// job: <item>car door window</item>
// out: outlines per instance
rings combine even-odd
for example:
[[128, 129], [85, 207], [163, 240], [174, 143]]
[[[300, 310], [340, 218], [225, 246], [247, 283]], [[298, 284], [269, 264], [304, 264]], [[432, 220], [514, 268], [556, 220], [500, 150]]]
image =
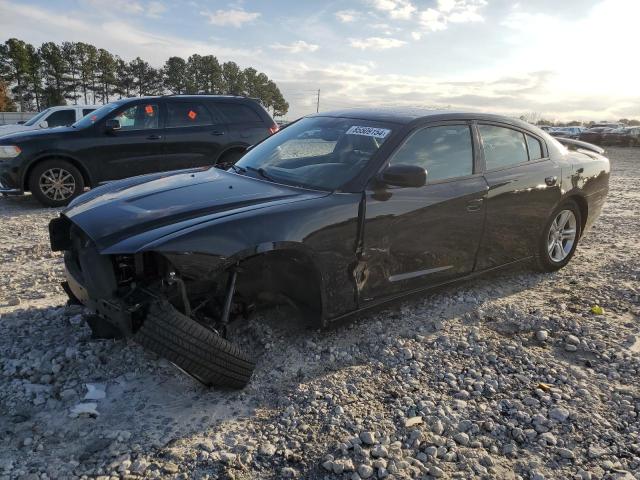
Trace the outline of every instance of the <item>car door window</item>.
[[204, 105], [197, 103], [189, 103], [167, 102], [167, 127], [183, 127], [205, 125], [210, 125], [214, 124], [211, 114]]
[[47, 122], [49, 128], [63, 126], [69, 126], [75, 123], [75, 110], [69, 109], [71, 110], [59, 110], [54, 112], [45, 119]]
[[82, 115], [85, 116], [94, 111], [96, 109], [83, 109], [82, 111]]
[[522, 163], [528, 161], [527, 148], [525, 142], [524, 134], [518, 131], [509, 128], [490, 125], [479, 125], [478, 127], [482, 140], [484, 152], [486, 168], [488, 170], [498, 169]]
[[145, 103], [132, 106], [126, 109], [115, 116], [114, 119], [119, 121], [121, 131], [133, 130], [157, 129], [159, 124], [159, 110], [157, 104], [143, 104]]
[[247, 106], [233, 103], [216, 103], [216, 107], [225, 117], [228, 123], [243, 123], [260, 122], [262, 121], [259, 115], [252, 109]]
[[526, 139], [528, 147], [529, 157], [530, 160], [534, 160], [538, 159], [543, 158], [542, 149], [540, 141], [530, 135], [526, 135]]
[[412, 134], [408, 139], [393, 155], [390, 164], [400, 164], [417, 165], [427, 170], [427, 183], [448, 179], [467, 176], [473, 174], [473, 152], [471, 131], [468, 125], [451, 125], [449, 126], [437, 126], [424, 128]]

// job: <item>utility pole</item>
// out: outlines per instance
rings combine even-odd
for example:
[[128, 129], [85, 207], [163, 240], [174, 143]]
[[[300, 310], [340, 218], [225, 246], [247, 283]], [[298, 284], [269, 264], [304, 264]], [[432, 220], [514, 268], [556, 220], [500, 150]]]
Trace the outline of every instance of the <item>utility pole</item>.
[[316, 110], [317, 114], [319, 112], [320, 98], [320, 89], [318, 89], [317, 94], [317, 106]]

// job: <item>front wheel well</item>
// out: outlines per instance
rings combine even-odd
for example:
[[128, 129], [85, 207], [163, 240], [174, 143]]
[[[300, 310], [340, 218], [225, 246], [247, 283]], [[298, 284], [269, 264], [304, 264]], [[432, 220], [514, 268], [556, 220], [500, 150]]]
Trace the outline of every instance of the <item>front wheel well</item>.
[[305, 319], [317, 326], [322, 324], [322, 285], [320, 273], [311, 259], [305, 254], [295, 251], [273, 251], [250, 257], [240, 263], [240, 271], [238, 278], [237, 291], [261, 303], [284, 303], [288, 300], [294, 303], [304, 313]]
[[34, 168], [39, 164], [45, 161], [58, 160], [66, 161], [70, 163], [78, 169], [82, 175], [86, 186], [92, 186], [91, 178], [88, 172], [84, 166], [79, 162], [73, 158], [62, 155], [51, 155], [40, 158], [34, 162], [30, 165], [25, 173], [23, 180], [23, 187], [24, 191], [29, 191], [29, 179]]

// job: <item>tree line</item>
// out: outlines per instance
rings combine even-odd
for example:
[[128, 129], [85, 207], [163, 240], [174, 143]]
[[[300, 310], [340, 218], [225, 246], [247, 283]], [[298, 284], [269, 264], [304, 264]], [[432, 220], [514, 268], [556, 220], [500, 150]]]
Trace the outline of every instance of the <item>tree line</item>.
[[161, 68], [155, 68], [139, 57], [128, 61], [101, 48], [82, 42], [44, 43], [38, 48], [19, 39], [11, 38], [0, 45], [0, 111], [14, 111], [18, 105], [21, 111], [33, 111], [70, 102], [75, 104], [106, 103], [119, 98], [137, 96], [171, 94], [222, 94], [241, 95], [257, 98], [276, 116], [283, 116], [287, 113], [289, 106], [276, 84], [264, 74], [251, 67], [242, 69], [233, 60], [222, 63], [214, 56], [193, 54], [186, 59], [175, 56], [169, 58]]

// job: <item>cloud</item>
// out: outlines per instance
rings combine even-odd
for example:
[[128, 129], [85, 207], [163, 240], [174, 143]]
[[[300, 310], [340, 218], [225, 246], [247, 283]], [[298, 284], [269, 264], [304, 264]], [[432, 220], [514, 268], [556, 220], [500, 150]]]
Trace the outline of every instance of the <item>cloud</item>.
[[398, 39], [386, 37], [367, 37], [369, 38], [355, 39], [356, 38], [349, 39], [349, 43], [352, 47], [364, 50], [374, 49], [375, 50], [382, 50], [400, 47], [408, 42]]
[[480, 15], [479, 10], [486, 5], [486, 0], [438, 0], [437, 8], [429, 8], [419, 13], [419, 23], [425, 31], [430, 32], [441, 31], [446, 29], [449, 23], [461, 23], [480, 22], [485, 19]]
[[308, 43], [302, 40], [298, 40], [289, 44], [283, 44], [277, 43], [270, 46], [270, 48], [277, 50], [282, 50], [290, 53], [313, 52], [318, 50], [319, 46], [317, 45]]
[[335, 15], [339, 21], [343, 22], [344, 23], [350, 23], [355, 21], [358, 17], [358, 13], [354, 10], [342, 10], [337, 12], [336, 11]]
[[203, 16], [208, 17], [209, 23], [219, 26], [232, 26], [236, 28], [240, 27], [244, 24], [252, 22], [262, 15], [258, 12], [248, 12], [240, 8], [234, 8], [229, 10], [218, 10], [214, 13], [207, 11], [200, 12]]
[[370, 0], [370, 4], [376, 9], [387, 13], [392, 19], [403, 20], [407, 20], [411, 18], [413, 13], [418, 9], [408, 0]]
[[115, 16], [114, 12], [124, 13], [131, 15], [144, 15], [153, 18], [157, 18], [168, 9], [161, 1], [153, 0], [150, 1], [112, 0], [105, 2], [101, 0], [86, 0], [86, 3], [91, 6], [94, 11], [111, 16]]

